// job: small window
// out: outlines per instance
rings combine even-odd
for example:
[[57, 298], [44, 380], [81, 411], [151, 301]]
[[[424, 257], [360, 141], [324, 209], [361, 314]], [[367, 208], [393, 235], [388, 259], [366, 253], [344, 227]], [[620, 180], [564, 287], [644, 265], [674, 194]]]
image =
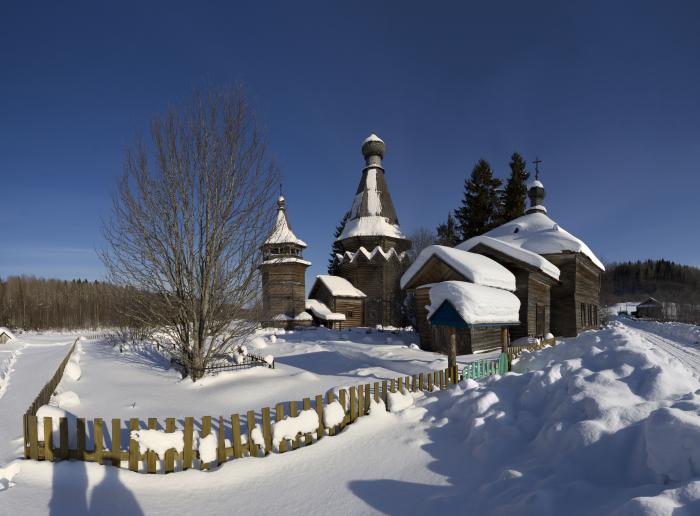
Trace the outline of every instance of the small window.
[[353, 316], [353, 312], [351, 311], [347, 311], [345, 315], [346, 315], [346, 318], [352, 318]]

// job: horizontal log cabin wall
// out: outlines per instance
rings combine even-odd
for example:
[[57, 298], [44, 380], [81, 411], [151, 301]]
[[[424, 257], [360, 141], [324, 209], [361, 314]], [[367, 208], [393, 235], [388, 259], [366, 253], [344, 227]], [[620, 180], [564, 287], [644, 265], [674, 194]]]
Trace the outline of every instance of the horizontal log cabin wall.
[[[527, 292], [527, 312], [524, 314], [521, 306], [521, 321], [526, 321], [526, 324], [521, 326], [526, 326], [527, 333], [520, 336], [525, 336], [532, 335], [536, 337], [542, 337], [550, 332], [551, 294], [550, 286], [541, 281], [537, 274], [529, 274]], [[544, 321], [543, 328], [537, 329], [537, 311], [539, 306], [544, 312]]]
[[262, 274], [263, 308], [266, 320], [270, 321], [275, 315], [284, 314], [294, 317], [305, 311], [305, 275], [306, 265], [297, 263], [280, 263], [276, 264], [261, 265]]
[[433, 350], [441, 353], [448, 354], [450, 343], [450, 334], [454, 331], [456, 338], [458, 355], [471, 354], [477, 352], [491, 351], [501, 349], [501, 327], [454, 328], [439, 326], [431, 326], [432, 342]]
[[586, 306], [592, 306], [596, 312], [600, 312], [599, 302], [600, 290], [600, 271], [584, 254], [571, 252], [558, 254], [542, 255], [560, 269], [560, 284], [551, 288], [551, 330], [556, 336], [573, 337], [584, 329], [595, 327], [598, 324], [581, 324], [581, 302]]

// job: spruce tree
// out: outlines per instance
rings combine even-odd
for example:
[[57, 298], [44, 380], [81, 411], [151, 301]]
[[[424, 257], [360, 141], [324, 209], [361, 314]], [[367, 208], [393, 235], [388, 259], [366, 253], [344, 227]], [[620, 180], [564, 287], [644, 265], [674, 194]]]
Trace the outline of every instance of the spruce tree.
[[530, 175], [525, 169], [526, 163], [518, 152], [514, 152], [511, 157], [510, 165], [511, 173], [506, 185], [503, 195], [502, 204], [501, 223], [505, 223], [521, 216], [525, 214], [527, 187], [526, 182]]
[[466, 240], [474, 236], [480, 235], [493, 228], [498, 224], [500, 217], [500, 202], [498, 190], [502, 183], [500, 179], [494, 178], [489, 163], [482, 159], [473, 168], [470, 179], [465, 181], [464, 195], [461, 207], [456, 210], [455, 215], [462, 240]]
[[346, 212], [339, 224], [338, 224], [334, 233], [334, 238], [331, 252], [328, 264], [328, 273], [332, 275], [337, 275], [338, 271], [337, 264], [335, 260], [336, 254], [342, 254], [342, 248], [337, 240], [339, 238], [343, 231], [350, 214], [350, 212]]
[[448, 212], [447, 223], [441, 224], [437, 227], [437, 243], [440, 245], [452, 247], [456, 246], [459, 242], [455, 220], [451, 212]]

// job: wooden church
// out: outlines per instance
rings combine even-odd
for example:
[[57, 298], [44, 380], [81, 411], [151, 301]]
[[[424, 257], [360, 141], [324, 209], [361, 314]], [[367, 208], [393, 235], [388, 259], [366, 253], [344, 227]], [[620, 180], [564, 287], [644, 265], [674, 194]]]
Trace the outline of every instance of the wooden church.
[[362, 149], [365, 165], [348, 217], [341, 235], [336, 239], [342, 251], [336, 255], [338, 274], [365, 295], [361, 326], [401, 326], [404, 321], [404, 314], [402, 309], [403, 293], [398, 282], [405, 268], [406, 252], [412, 244], [401, 231], [397, 215], [389, 192], [382, 162], [385, 152], [385, 143], [373, 133], [363, 142]]
[[[600, 284], [604, 266], [584, 242], [562, 228], [548, 216], [544, 204], [545, 190], [537, 171], [536, 179], [528, 185], [529, 208], [524, 215], [487, 232], [483, 236], [469, 239], [456, 248], [486, 254], [514, 272], [519, 280], [516, 292], [525, 306], [521, 308], [521, 326], [512, 333], [517, 336], [529, 335], [540, 336], [550, 332], [556, 336], [569, 337], [575, 336], [583, 330], [600, 327]], [[515, 255], [520, 252], [520, 264], [516, 263]], [[547, 289], [550, 299], [547, 303]], [[536, 256], [542, 259], [535, 261]]]
[[311, 325], [312, 316], [306, 312], [305, 271], [312, 263], [303, 259], [303, 251], [306, 247], [306, 243], [298, 238], [292, 230], [287, 217], [285, 199], [281, 195], [277, 201], [278, 206], [274, 228], [262, 246], [263, 260], [261, 264], [263, 320], [267, 325], [286, 328], [297, 326]]

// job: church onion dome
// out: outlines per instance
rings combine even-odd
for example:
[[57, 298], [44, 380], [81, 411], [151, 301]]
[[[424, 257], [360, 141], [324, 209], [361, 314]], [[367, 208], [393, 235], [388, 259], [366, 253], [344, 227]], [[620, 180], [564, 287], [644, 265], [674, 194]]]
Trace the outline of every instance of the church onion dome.
[[307, 244], [296, 236], [290, 226], [287, 218], [285, 200], [283, 196], [280, 196], [277, 201], [278, 207], [274, 229], [264, 243], [265, 244], [291, 244], [306, 248]]
[[366, 165], [351, 208], [349, 217], [342, 233], [337, 240], [342, 240], [353, 237], [372, 236], [384, 236], [402, 240], [407, 238], [400, 229], [398, 220], [385, 178], [381, 161], [385, 152], [385, 143], [377, 136], [373, 134], [364, 140], [362, 150]]

